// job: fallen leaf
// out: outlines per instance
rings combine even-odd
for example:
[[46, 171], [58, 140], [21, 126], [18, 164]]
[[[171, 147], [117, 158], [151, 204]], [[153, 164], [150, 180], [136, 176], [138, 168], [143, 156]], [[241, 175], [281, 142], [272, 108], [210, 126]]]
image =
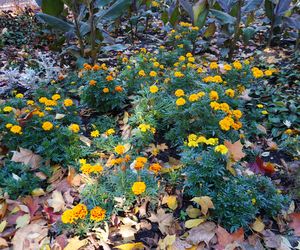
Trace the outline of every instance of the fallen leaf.
[[83, 240], [79, 240], [79, 237], [75, 237], [71, 239], [69, 239], [67, 246], [63, 249], [66, 250], [77, 250], [82, 247], [85, 246], [88, 242], [89, 241], [85, 239]]
[[282, 240], [280, 236], [275, 234], [270, 230], [269, 229], [262, 232], [263, 237], [266, 247], [271, 248], [273, 248], [278, 249], [281, 245]]
[[201, 224], [197, 227], [191, 229], [188, 233], [187, 242], [193, 245], [196, 245], [200, 243], [200, 242], [204, 242], [208, 245], [210, 241], [215, 235], [216, 226], [215, 223], [211, 222], [206, 222], [202, 224]]
[[167, 235], [164, 239], [160, 239], [158, 243], [159, 249], [163, 250], [167, 249], [172, 245], [174, 244], [176, 239], [176, 235]]
[[267, 134], [267, 129], [263, 126], [260, 124], [258, 124], [256, 128], [261, 132], [265, 134]]
[[244, 240], [244, 232], [243, 228], [238, 229], [237, 231], [231, 234], [227, 232], [227, 230], [218, 225], [217, 230], [216, 228], [216, 233], [218, 240], [218, 245], [216, 246], [216, 250], [221, 250], [230, 248], [229, 247], [229, 245], [237, 241], [239, 242], [243, 242]]
[[121, 225], [119, 231], [119, 232], [122, 236], [122, 238], [126, 241], [131, 241], [135, 239], [135, 236], [134, 236], [137, 231], [137, 230], [130, 225]]
[[1, 219], [5, 216], [7, 209], [7, 203], [5, 199], [0, 199], [0, 219]]
[[8, 221], [4, 220], [0, 223], [0, 232], [1, 234], [4, 230], [7, 224], [7, 222]]
[[250, 101], [252, 99], [249, 95], [250, 91], [251, 90], [247, 89], [238, 97], [246, 101]]
[[162, 204], [167, 204], [167, 205], [170, 209], [175, 210], [178, 206], [177, 197], [174, 195], [168, 196], [170, 195], [167, 195], [163, 197]]
[[206, 196], [201, 196], [203, 197], [195, 197], [190, 201], [193, 201], [200, 205], [201, 207], [201, 211], [205, 216], [207, 213], [209, 208], [215, 209], [214, 208], [214, 206], [212, 201], [210, 197]]
[[265, 229], [265, 225], [260, 218], [256, 218], [256, 219], [252, 225], [251, 226], [252, 229], [257, 232], [260, 233]]
[[231, 141], [225, 140], [224, 143], [224, 145], [228, 148], [231, 159], [232, 159], [236, 162], [240, 161], [246, 154], [242, 151], [243, 147], [243, 146], [239, 140], [233, 143], [229, 142]]
[[35, 154], [30, 150], [22, 148], [20, 148], [20, 152], [16, 151], [13, 151], [13, 155], [11, 161], [16, 162], [22, 163], [31, 167], [31, 169], [36, 169], [40, 167], [42, 161], [42, 157], [36, 154]]
[[0, 237], [0, 248], [7, 247], [8, 247], [8, 243], [5, 239]]
[[164, 234], [165, 234], [169, 226], [170, 227], [172, 225], [174, 218], [173, 219], [173, 214], [170, 213], [166, 214], [164, 210], [161, 208], [157, 210], [157, 214], [153, 214], [153, 212], [149, 218], [148, 218], [151, 222], [158, 223], [160, 231]]
[[300, 236], [300, 213], [293, 213], [288, 215], [291, 220], [293, 220], [289, 223], [289, 227], [293, 229], [295, 234], [295, 235]]
[[177, 237], [175, 241], [171, 247], [170, 246], [168, 250], [184, 250], [189, 249], [193, 246], [191, 245], [185, 241], [184, 241]]
[[63, 198], [62, 193], [56, 190], [52, 192], [52, 198], [47, 200], [49, 201], [48, 202], [49, 206], [53, 208], [53, 212], [55, 212], [53, 213], [61, 211], [64, 207], [65, 206], [65, 202]]
[[193, 218], [198, 218], [200, 216], [201, 212], [202, 211], [198, 208], [194, 208], [193, 206], [189, 205], [186, 210], [186, 212], [189, 217], [195, 219]]
[[144, 243], [138, 242], [136, 243], [130, 243], [124, 244], [117, 246], [113, 247], [121, 250], [142, 250], [146, 247], [142, 244]]
[[89, 147], [91, 147], [92, 141], [88, 138], [85, 136], [81, 135], [80, 134], [79, 139]]
[[275, 170], [274, 164], [270, 163], [271, 162], [265, 163], [258, 155], [256, 158], [256, 161], [251, 163], [248, 163], [248, 166], [251, 171], [257, 174], [272, 174], [276, 171]]
[[30, 220], [30, 216], [29, 214], [25, 214], [23, 215], [18, 217], [16, 221], [16, 228], [20, 228], [24, 227], [24, 226], [29, 224]]
[[37, 188], [33, 190], [32, 191], [31, 193], [32, 195], [37, 197], [45, 195], [45, 191], [41, 188]]
[[206, 219], [204, 218], [201, 218], [197, 219], [191, 219], [186, 221], [185, 223], [185, 227], [188, 228], [192, 228], [196, 227], [202, 223], [206, 221]]

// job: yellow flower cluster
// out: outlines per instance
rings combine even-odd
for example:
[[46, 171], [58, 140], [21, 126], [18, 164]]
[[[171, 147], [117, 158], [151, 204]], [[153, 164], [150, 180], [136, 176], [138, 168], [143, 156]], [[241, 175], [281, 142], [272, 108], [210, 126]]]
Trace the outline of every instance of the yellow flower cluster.
[[260, 78], [264, 76], [264, 75], [263, 71], [256, 67], [253, 67], [251, 70], [254, 77], [256, 78]]
[[138, 128], [139, 128], [140, 131], [145, 133], [145, 132], [149, 131], [153, 133], [153, 135], [156, 131], [157, 130], [153, 127], [152, 127], [148, 124], [140, 124]]
[[93, 173], [97, 174], [98, 173], [102, 172], [103, 171], [103, 167], [99, 164], [92, 165], [87, 163], [85, 159], [81, 159], [80, 161], [81, 165], [80, 169], [82, 173], [87, 174], [87, 175]]
[[241, 70], [242, 69], [242, 65], [240, 61], [237, 61], [233, 62], [233, 67], [238, 70]]
[[236, 92], [232, 89], [227, 89], [225, 92], [226, 95], [232, 98], [234, 97], [235, 93]]
[[219, 140], [218, 138], [209, 138], [207, 139], [203, 136], [198, 136], [195, 134], [190, 134], [188, 137], [187, 146], [190, 147], [198, 147], [200, 143], [201, 144], [211, 145], [213, 146], [218, 144]]
[[6, 124], [6, 128], [10, 129], [10, 133], [11, 132], [15, 134], [20, 134], [21, 136], [22, 132], [22, 127], [18, 125], [14, 125], [9, 123], [10, 124]]
[[149, 170], [155, 173], [156, 174], [161, 171], [162, 167], [159, 163], [154, 163], [150, 165]]
[[183, 78], [184, 76], [185, 75], [181, 72], [180, 71], [176, 71], [175, 73], [174, 71], [174, 76], [177, 78]]
[[72, 106], [73, 105], [73, 101], [70, 99], [65, 99], [64, 102], [64, 106], [67, 107]]
[[43, 130], [48, 131], [52, 130], [53, 128], [53, 124], [51, 122], [47, 121], [43, 123], [42, 126]]
[[157, 93], [159, 89], [158, 88], [156, 85], [152, 85], [152, 87], [151, 85], [149, 89], [152, 94]]
[[92, 135], [90, 136], [95, 138], [100, 136], [100, 134], [99, 130], [93, 130], [95, 131], [91, 131], [90, 135]]
[[80, 219], [84, 219], [87, 216], [88, 212], [87, 207], [83, 204], [79, 204], [77, 205], [71, 209], [65, 210], [61, 217], [62, 222], [65, 224], [72, 224], [78, 220]]
[[113, 128], [109, 128], [111, 129], [108, 129], [105, 133], [107, 136], [115, 134], [115, 130]]
[[94, 221], [99, 222], [104, 220], [106, 215], [106, 210], [98, 206], [94, 207], [90, 212], [90, 219]]
[[221, 144], [221, 145], [216, 146], [214, 150], [216, 151], [214, 152], [218, 152], [222, 154], [227, 154], [228, 150], [228, 148], [226, 146]]
[[10, 106], [5, 106], [3, 109], [3, 111], [8, 113], [12, 111], [14, 109]]
[[121, 155], [125, 153], [125, 147], [122, 145], [117, 145], [114, 149], [117, 154]]
[[201, 80], [203, 80], [203, 82], [208, 83], [223, 83], [223, 80], [221, 76], [219, 75], [215, 75], [217, 76], [209, 76], [205, 77]]

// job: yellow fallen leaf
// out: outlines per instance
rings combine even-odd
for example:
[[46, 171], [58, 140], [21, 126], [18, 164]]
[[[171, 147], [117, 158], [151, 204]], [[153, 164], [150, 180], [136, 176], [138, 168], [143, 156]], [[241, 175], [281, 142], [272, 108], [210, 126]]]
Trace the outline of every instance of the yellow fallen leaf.
[[194, 207], [190, 205], [191, 206], [188, 206], [186, 210], [187, 214], [190, 218], [194, 219], [199, 217], [201, 213], [201, 210], [198, 208], [194, 208]]
[[202, 223], [206, 221], [206, 219], [204, 218], [201, 218], [197, 219], [191, 219], [186, 221], [185, 223], [185, 227], [188, 228], [192, 228], [196, 227]]
[[205, 216], [207, 213], [209, 208], [215, 209], [214, 208], [214, 206], [212, 201], [210, 197], [206, 196], [201, 196], [203, 197], [195, 197], [190, 201], [193, 201], [200, 205], [201, 207], [201, 211]]
[[167, 205], [170, 209], [174, 210], [176, 209], [178, 205], [177, 198], [177, 197], [173, 195], [171, 196], [166, 196], [164, 197], [162, 202], [163, 204], [167, 204]]
[[169, 247], [171, 247], [174, 243], [176, 239], [176, 235], [175, 234], [173, 235], [167, 235], [164, 239], [160, 239], [158, 243], [159, 249], [169, 249]]
[[23, 227], [28, 224], [29, 224], [30, 220], [30, 215], [28, 214], [23, 214], [25, 215], [19, 216], [16, 220], [16, 229]]
[[40, 196], [45, 195], [45, 191], [41, 188], [37, 188], [33, 190], [32, 191], [32, 196]]
[[260, 218], [256, 218], [255, 222], [251, 225], [251, 228], [255, 231], [259, 233], [263, 231], [265, 227], [265, 225]]
[[87, 239], [81, 240], [79, 240], [79, 237], [75, 237], [71, 239], [70, 239], [68, 244], [67, 245], [64, 249], [65, 250], [77, 250], [82, 247], [86, 245], [88, 242], [88, 240]]
[[144, 247], [143, 243], [139, 242], [137, 243], [130, 243], [124, 244], [114, 247], [115, 248], [123, 250], [143, 250], [144, 248]]
[[1, 234], [4, 230], [7, 224], [7, 222], [8, 221], [4, 220], [0, 223], [0, 232]]
[[58, 212], [62, 210], [64, 208], [65, 204], [65, 202], [61, 192], [56, 190], [52, 192], [52, 198], [50, 199], [48, 199], [48, 203], [51, 208], [52, 206], [54, 212]]

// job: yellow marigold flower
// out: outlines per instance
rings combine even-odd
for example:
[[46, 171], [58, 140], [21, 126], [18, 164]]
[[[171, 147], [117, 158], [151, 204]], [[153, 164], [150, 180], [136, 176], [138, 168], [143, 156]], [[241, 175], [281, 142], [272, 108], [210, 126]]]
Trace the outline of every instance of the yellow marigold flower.
[[245, 61], [244, 59], [244, 64], [247, 65], [251, 64], [250, 63], [250, 62], [247, 58]]
[[146, 53], [147, 52], [146, 48], [142, 48], [139, 50], [143, 53]]
[[153, 64], [154, 68], [155, 66], [156, 68], [160, 66], [161, 65], [157, 62], [154, 62]]
[[219, 121], [219, 126], [220, 124], [221, 129], [226, 131], [230, 130], [231, 123], [230, 122], [228, 119], [225, 118]]
[[177, 59], [181, 62], [185, 61], [186, 57], [185, 59], [185, 56], [181, 56]]
[[53, 124], [51, 122], [47, 121], [43, 123], [42, 126], [43, 130], [48, 131], [52, 129], [53, 129]]
[[34, 105], [34, 101], [32, 100], [28, 100], [27, 103], [27, 105]]
[[127, 63], [128, 62], [128, 58], [127, 57], [123, 57], [122, 60], [123, 63]]
[[145, 192], [146, 188], [146, 184], [143, 182], [135, 182], [132, 187], [132, 191], [135, 195], [139, 195]]
[[254, 198], [252, 198], [251, 201], [254, 206], [256, 203], [256, 199]]
[[90, 137], [95, 137], [93, 138], [98, 137], [99, 137], [100, 133], [99, 130], [93, 130], [95, 131], [91, 131], [90, 135], [92, 136]]
[[217, 102], [214, 101], [210, 103], [210, 107], [215, 110], [219, 110], [220, 108], [220, 104]]
[[236, 92], [232, 89], [227, 89], [225, 92], [226, 95], [232, 98], [234, 97], [235, 93]]
[[184, 74], [179, 71], [175, 71], [177, 72], [174, 72], [174, 76], [178, 78], [180, 78], [184, 77]]
[[231, 125], [234, 130], [240, 130], [238, 129], [242, 128], [242, 123], [240, 122], [236, 122]]
[[41, 103], [45, 103], [48, 99], [46, 97], [42, 97], [40, 98], [39, 99], [40, 104]]
[[176, 104], [177, 106], [181, 106], [185, 104], [186, 102], [187, 101], [183, 98], [181, 97], [176, 100]]
[[54, 94], [53, 96], [52, 94], [52, 100], [56, 101], [60, 99], [62, 97], [58, 94]]
[[242, 69], [242, 65], [239, 61], [235, 61], [234, 63], [233, 61], [233, 67], [238, 70], [241, 70]]
[[69, 127], [69, 128], [72, 132], [77, 133], [80, 131], [80, 128], [78, 124], [71, 124]]
[[69, 209], [65, 211], [64, 212], [61, 217], [62, 222], [65, 224], [70, 224], [74, 223], [75, 219], [74, 214], [72, 209]]
[[4, 126], [8, 129], [12, 127], [14, 125], [10, 123], [9, 123]]
[[82, 164], [86, 164], [86, 159], [79, 159], [79, 163]]
[[199, 97], [197, 94], [191, 94], [189, 97], [189, 101], [192, 102], [198, 101]]
[[206, 143], [207, 140], [206, 139], [204, 136], [199, 136], [197, 139], [197, 143]]
[[263, 71], [257, 68], [258, 67], [254, 67], [250, 70], [252, 70], [252, 73], [255, 78], [260, 78], [264, 76], [264, 75]]
[[219, 99], [219, 96], [217, 92], [215, 91], [211, 91], [209, 95], [211, 100], [214, 100], [215, 101]]
[[104, 220], [106, 215], [106, 210], [98, 206], [94, 207], [90, 212], [90, 219], [93, 221], [99, 222]]
[[217, 62], [211, 62], [209, 66], [209, 68], [213, 70], [214, 69], [218, 69], [218, 65]]
[[218, 152], [224, 155], [225, 154], [227, 154], [228, 150], [228, 148], [224, 145], [220, 145], [216, 146], [214, 150], [216, 151], [214, 152]]
[[80, 168], [80, 169], [83, 174], [87, 174], [87, 175], [91, 173], [92, 171], [92, 165], [90, 164], [84, 163]]
[[224, 70], [229, 71], [232, 69], [232, 66], [228, 64], [225, 64], [224, 66]]
[[111, 128], [109, 129], [104, 133], [108, 136], [114, 134], [115, 134], [115, 130], [113, 128]]
[[188, 141], [188, 145], [187, 143], [188, 147], [198, 147], [198, 142], [196, 141]]
[[140, 123], [139, 128], [141, 131], [142, 132], [147, 132], [148, 129], [149, 131], [151, 127], [149, 126], [151, 125], [145, 124], [141, 124]]
[[3, 111], [6, 112], [10, 112], [14, 109], [10, 106], [7, 106], [3, 108]]
[[105, 89], [104, 87], [102, 91], [104, 92], [102, 93], [109, 93], [110, 89], [109, 91], [109, 88], [105, 87]]
[[50, 107], [46, 107], [45, 109], [46, 111], [50, 111], [54, 109]]
[[257, 104], [256, 106], [259, 108], [263, 108], [265, 106], [262, 104]]
[[201, 98], [204, 96], [205, 96], [205, 92], [201, 91], [197, 93], [198, 97]]
[[193, 57], [188, 57], [188, 61], [191, 63], [194, 63], [195, 62], [195, 58]]
[[152, 85], [152, 87], [151, 85], [149, 89], [152, 94], [153, 92], [153, 94], [158, 92], [158, 87], [156, 85]]
[[181, 97], [185, 95], [184, 91], [181, 89], [177, 89], [175, 92], [175, 96], [177, 97]]
[[160, 65], [159, 67], [160, 69], [164, 69], [164, 65]]
[[181, 38], [181, 35], [175, 35], [175, 39], [178, 40]]
[[216, 145], [217, 145], [219, 141], [219, 139], [217, 138], [210, 138], [206, 140], [205, 143], [207, 145], [213, 145], [211, 146]]
[[199, 29], [199, 27], [195, 26], [191, 27], [191, 30], [194, 31], [198, 31]]
[[178, 48], [183, 48], [184, 46], [184, 44], [179, 44], [178, 46], [177, 44]]
[[47, 99], [44, 104], [46, 106], [56, 106], [57, 104], [57, 102], [53, 100]]
[[100, 67], [102, 68], [102, 70], [106, 71], [108, 69], [105, 63], [102, 63]]
[[213, 77], [213, 82], [220, 83], [224, 82], [223, 81], [222, 77], [218, 75], [217, 75]]
[[152, 77], [156, 77], [157, 75], [158, 74], [154, 71], [152, 71], [148, 74]]
[[242, 112], [239, 110], [233, 110], [232, 114], [238, 119], [240, 119], [242, 116]]
[[268, 113], [268, 111], [264, 110], [260, 112], [264, 115], [267, 115]]
[[138, 72], [139, 76], [144, 77], [146, 76], [146, 74], [144, 70], [141, 70]]
[[288, 135], [289, 135], [293, 134], [293, 130], [291, 129], [286, 129], [284, 133]]
[[100, 165], [96, 165], [92, 166], [92, 172], [95, 173], [99, 173], [103, 171], [103, 167]]
[[149, 170], [157, 174], [160, 170], [161, 172], [162, 166], [161, 165], [157, 163], [154, 163], [150, 165]]
[[19, 93], [14, 97], [19, 98], [23, 98], [25, 96], [23, 94]]
[[267, 70], [263, 73], [267, 76], [272, 76], [272, 72], [273, 74], [272, 70]]
[[122, 145], [117, 145], [114, 149], [116, 153], [120, 155], [124, 154], [125, 150], [125, 147]]
[[88, 213], [87, 207], [83, 204], [77, 204], [73, 209], [72, 208], [73, 212], [75, 219], [84, 219]]
[[188, 57], [193, 57], [193, 54], [189, 52], [186, 54], [186, 57], [190, 58]]
[[135, 161], [135, 163], [134, 167], [136, 170], [140, 170], [143, 169], [144, 166], [147, 162], [147, 158], [143, 157], [137, 157]]
[[90, 86], [95, 86], [97, 82], [98, 81], [92, 80], [90, 80], [89, 83]]
[[67, 107], [72, 106], [73, 105], [73, 101], [70, 99], [65, 99], [64, 102], [64, 106]]
[[203, 68], [199, 67], [197, 70], [198, 73], [202, 73], [203, 72]]
[[15, 134], [22, 134], [22, 128], [18, 125], [13, 125], [12, 127], [11, 125], [10, 131]]
[[114, 79], [113, 76], [109, 75], [106, 77], [107, 82], [108, 81], [112, 81]]

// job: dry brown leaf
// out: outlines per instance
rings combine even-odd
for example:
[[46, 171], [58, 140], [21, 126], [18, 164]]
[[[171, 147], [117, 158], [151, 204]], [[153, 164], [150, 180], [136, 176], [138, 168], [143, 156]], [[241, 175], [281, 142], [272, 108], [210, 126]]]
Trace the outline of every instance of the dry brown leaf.
[[210, 197], [206, 196], [201, 196], [203, 197], [195, 197], [190, 201], [193, 201], [200, 205], [201, 207], [201, 211], [205, 216], [207, 213], [209, 208], [215, 209], [214, 208], [214, 206], [212, 201]]
[[226, 231], [226, 229], [225, 229], [220, 226], [218, 226], [216, 230], [216, 234], [218, 239], [218, 245], [216, 246], [216, 250], [220, 250], [227, 249], [236, 245], [232, 244], [237, 241], [239, 242], [243, 242], [244, 240], [244, 232], [243, 228], [238, 229], [237, 231], [231, 234]]
[[56, 190], [52, 192], [52, 198], [47, 200], [49, 201], [48, 202], [49, 206], [53, 208], [53, 212], [55, 212], [53, 213], [61, 211], [64, 207], [65, 205], [65, 201], [64, 201], [62, 193]]
[[135, 236], [134, 236], [137, 231], [137, 230], [130, 225], [121, 225], [120, 228], [119, 232], [122, 236], [122, 238], [126, 241], [131, 241], [135, 239]]
[[170, 246], [169, 250], [184, 250], [189, 249], [193, 246], [191, 245], [185, 241], [184, 241], [177, 237], [175, 241], [171, 247]]
[[17, 230], [12, 240], [13, 248], [14, 250], [35, 249], [40, 249], [40, 243], [43, 239], [47, 237], [48, 231], [48, 230], [47, 226], [43, 226], [47, 223], [44, 221], [39, 221], [39, 223], [30, 224], [21, 228]]
[[251, 224], [251, 228], [255, 231], [260, 233], [265, 229], [265, 225], [260, 218], [256, 218], [256, 219], [252, 225]]
[[5, 247], [8, 247], [8, 243], [5, 239], [0, 237], [0, 247], [1, 249]]
[[271, 248], [273, 248], [278, 249], [281, 245], [282, 240], [280, 236], [275, 234], [270, 230], [269, 229], [262, 232], [262, 233], [264, 237], [263, 237], [266, 247]]
[[224, 143], [224, 145], [228, 148], [231, 158], [236, 162], [240, 161], [246, 154], [242, 151], [243, 147], [243, 146], [240, 141], [241, 140], [235, 141], [237, 142], [232, 143], [229, 141], [225, 140]]
[[30, 150], [22, 148], [20, 148], [20, 152], [16, 151], [13, 151], [13, 155], [11, 161], [22, 163], [31, 167], [31, 169], [36, 169], [40, 167], [42, 161], [42, 157], [36, 154], [35, 154]]
[[7, 209], [7, 203], [5, 199], [0, 199], [0, 219], [1, 219], [5, 216]]
[[174, 218], [173, 219], [173, 214], [170, 213], [166, 214], [164, 210], [161, 208], [157, 210], [157, 214], [153, 214], [153, 212], [149, 218], [148, 218], [151, 222], [158, 223], [160, 231], [164, 234], [165, 234], [169, 226], [170, 227], [172, 225]]
[[294, 231], [295, 235], [300, 236], [300, 213], [293, 213], [288, 215], [289, 217], [289, 218], [293, 221], [289, 223], [289, 227], [293, 229], [294, 229]]
[[201, 224], [197, 227], [191, 229], [188, 233], [187, 242], [193, 245], [196, 245], [200, 243], [200, 242], [204, 242], [208, 245], [210, 241], [215, 235], [216, 226], [215, 223], [211, 222], [206, 222], [202, 224]]
[[77, 250], [82, 247], [86, 245], [87, 245], [88, 241], [87, 239], [81, 240], [79, 240], [79, 237], [74, 237], [74, 238], [67, 240], [69, 241], [68, 245], [63, 249], [66, 250]]

